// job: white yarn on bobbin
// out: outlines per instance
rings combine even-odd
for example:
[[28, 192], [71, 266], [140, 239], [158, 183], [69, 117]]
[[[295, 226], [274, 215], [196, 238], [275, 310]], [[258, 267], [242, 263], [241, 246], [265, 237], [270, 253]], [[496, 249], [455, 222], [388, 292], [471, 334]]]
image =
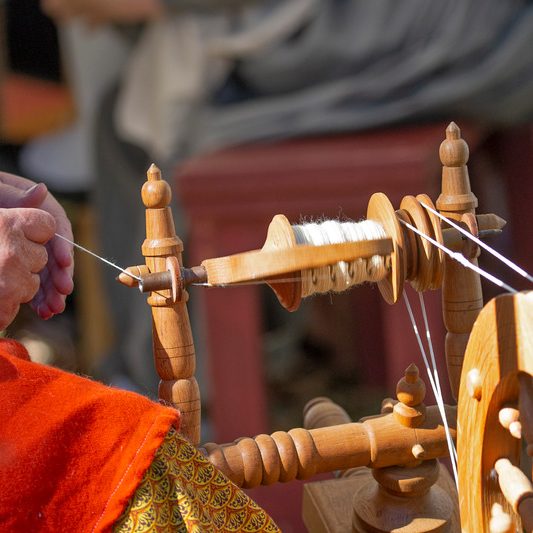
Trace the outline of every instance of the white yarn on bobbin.
[[[302, 271], [302, 296], [306, 297], [316, 293], [337, 292], [342, 292], [355, 285], [365, 282], [376, 282], [385, 278], [387, 274], [386, 258], [376, 255], [369, 258], [356, 260], [352, 262], [340, 262], [335, 265], [326, 266]], [[328, 220], [324, 222], [292, 226], [297, 244], [302, 245], [321, 245], [379, 239], [388, 237], [380, 223], [370, 220], [366, 220], [359, 222], [341, 222], [333, 220]]]

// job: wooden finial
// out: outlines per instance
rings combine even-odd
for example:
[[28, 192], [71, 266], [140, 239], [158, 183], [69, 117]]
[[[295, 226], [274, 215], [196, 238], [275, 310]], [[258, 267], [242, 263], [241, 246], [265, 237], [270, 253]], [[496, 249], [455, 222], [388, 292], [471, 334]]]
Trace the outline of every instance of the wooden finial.
[[459, 139], [461, 135], [460, 129], [457, 124], [453, 121], [451, 121], [447, 127], [446, 130], [446, 138], [451, 140], [452, 139]]
[[166, 181], [162, 180], [161, 171], [156, 165], [152, 164], [147, 172], [147, 180], [143, 186], [141, 192], [144, 205], [148, 208], [154, 209], [167, 207], [170, 203], [171, 199], [171, 189], [169, 185]]
[[417, 366], [413, 363], [405, 370], [405, 376], [398, 382], [396, 391], [399, 402], [393, 407], [394, 416], [398, 422], [407, 427], [417, 427], [421, 425], [425, 419], [426, 407], [423, 403], [425, 397], [426, 389], [424, 382], [419, 376], [419, 372]]
[[469, 149], [467, 144], [461, 137], [460, 129], [452, 122], [446, 130], [446, 139], [441, 143], [439, 151], [441, 162], [443, 166], [442, 183], [442, 190], [437, 203], [438, 209], [442, 211], [465, 211], [477, 208], [477, 199], [471, 192], [467, 164], [469, 157]]
[[446, 139], [440, 144], [439, 154], [443, 165], [447, 167], [461, 167], [467, 164], [469, 157], [469, 149], [467, 144], [461, 137], [461, 133], [459, 127], [452, 121], [446, 129]]
[[398, 400], [403, 403], [411, 407], [419, 404], [425, 399], [426, 388], [424, 382], [420, 379], [418, 367], [413, 363], [411, 363], [405, 372], [405, 376], [398, 382], [396, 391]]

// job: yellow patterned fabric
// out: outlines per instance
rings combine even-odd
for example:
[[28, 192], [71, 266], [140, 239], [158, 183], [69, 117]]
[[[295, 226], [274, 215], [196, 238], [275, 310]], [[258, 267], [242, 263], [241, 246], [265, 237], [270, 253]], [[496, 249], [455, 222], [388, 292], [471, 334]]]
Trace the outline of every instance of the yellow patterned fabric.
[[274, 522], [262, 509], [212, 465], [200, 452], [172, 428], [157, 452], [151, 465], [145, 474], [140, 484], [114, 528], [114, 533], [169, 532], [275, 532], [280, 531]]

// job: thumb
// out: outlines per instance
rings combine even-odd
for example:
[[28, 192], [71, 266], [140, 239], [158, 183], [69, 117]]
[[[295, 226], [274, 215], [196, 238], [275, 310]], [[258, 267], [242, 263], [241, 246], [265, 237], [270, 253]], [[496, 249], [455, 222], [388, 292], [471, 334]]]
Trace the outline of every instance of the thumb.
[[43, 203], [48, 193], [46, 186], [42, 183], [34, 185], [28, 189], [24, 190], [5, 184], [1, 187], [0, 204], [0, 208], [16, 208], [20, 207], [27, 208], [37, 208]]

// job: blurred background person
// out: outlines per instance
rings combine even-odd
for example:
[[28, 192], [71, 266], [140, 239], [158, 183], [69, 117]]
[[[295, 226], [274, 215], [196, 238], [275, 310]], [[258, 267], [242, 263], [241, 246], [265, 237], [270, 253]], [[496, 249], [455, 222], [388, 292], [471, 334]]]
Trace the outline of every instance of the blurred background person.
[[[344, 0], [258, 0], [251, 2], [232, 0], [144, 0], [108, 2], [101, 0], [41, 0], [42, 9], [68, 34], [68, 27], [80, 27], [112, 30], [123, 42], [113, 68], [102, 48], [90, 67], [86, 57], [76, 69], [84, 80], [80, 87], [95, 86], [97, 95], [86, 109], [93, 132], [84, 143], [89, 179], [84, 180], [93, 193], [100, 226], [101, 253], [122, 265], [136, 264], [142, 260], [136, 249], [144, 234], [144, 220], [137, 196], [149, 164], [155, 160], [169, 180], [180, 163], [192, 155], [228, 146], [288, 138], [350, 132], [444, 119], [469, 119], [493, 129], [530, 120], [532, 109], [533, 72], [529, 51], [533, 41], [531, 5], [526, 1], [488, 2], [450, 0], [436, 4], [410, 0], [398, 4], [389, 0], [370, 3]], [[143, 390], [153, 395], [157, 383], [150, 358], [150, 313], [142, 299], [127, 300], [122, 289], [107, 274], [104, 278], [114, 320], [115, 343], [100, 369], [101, 377]], [[23, 151], [23, 162], [37, 171], [41, 166], [37, 141]], [[106, 84], [92, 83], [90, 72], [104, 73], [109, 70]], [[83, 168], [80, 164], [64, 173], [67, 178]], [[184, 230], [178, 207], [175, 215], [182, 234]], [[69, 158], [54, 157], [66, 164]]]

